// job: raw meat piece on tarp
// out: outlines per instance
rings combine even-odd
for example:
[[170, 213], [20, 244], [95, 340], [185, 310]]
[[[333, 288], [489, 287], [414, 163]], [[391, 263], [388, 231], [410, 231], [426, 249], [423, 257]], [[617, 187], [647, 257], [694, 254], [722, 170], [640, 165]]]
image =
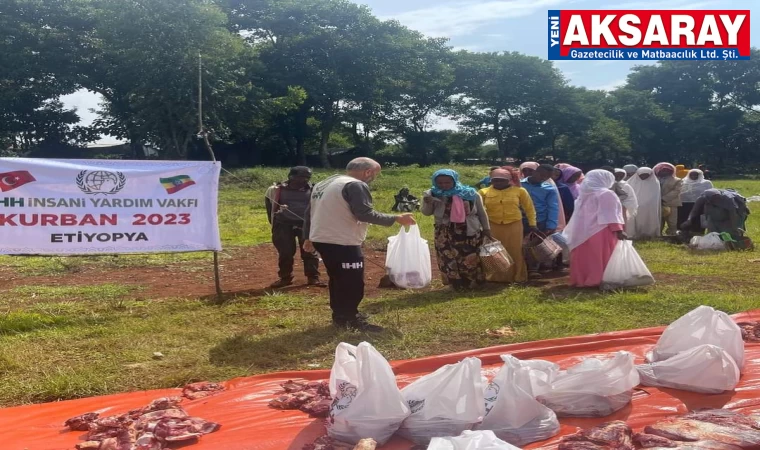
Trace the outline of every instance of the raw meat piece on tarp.
[[179, 407], [182, 401], [182, 397], [164, 397], [155, 400], [145, 407], [131, 410], [126, 415], [133, 420], [134, 420], [147, 413], [156, 411], [181, 408]]
[[677, 320], [667, 327], [651, 352], [647, 353], [647, 361], [652, 362], [657, 362], [669, 359], [684, 351], [689, 350], [700, 345], [709, 344], [722, 348], [733, 357], [741, 371], [744, 366], [744, 343], [741, 330], [737, 324], [725, 313], [708, 306], [700, 306]]
[[557, 374], [551, 386], [551, 390], [545, 394], [537, 396], [537, 400], [551, 409], [560, 417], [602, 417], [610, 415], [628, 405], [632, 398], [633, 390], [640, 382], [639, 375], [634, 365], [634, 356], [630, 353], [620, 351], [612, 358], [605, 361], [594, 358], [590, 358], [564, 372]]
[[737, 324], [742, 331], [742, 337], [745, 342], [760, 342], [760, 322], [745, 322]]
[[521, 446], [550, 438], [559, 432], [560, 427], [556, 414], [550, 409], [536, 401], [532, 394], [528, 393], [525, 389], [531, 390], [531, 383], [530, 376], [531, 368], [522, 361], [508, 355], [503, 357], [504, 365], [488, 386], [485, 393], [486, 415], [481, 424], [475, 427], [479, 430], [490, 430], [499, 438], [513, 445]]
[[624, 421], [613, 421], [593, 428], [579, 431], [577, 433], [563, 437], [559, 443], [558, 450], [634, 450], [631, 428]]
[[750, 417], [727, 410], [707, 410], [694, 412], [681, 416], [671, 417], [645, 427], [645, 433], [664, 437], [676, 441], [716, 441], [747, 449], [753, 449], [760, 448], [760, 430], [754, 428], [758, 423]]
[[224, 391], [224, 386], [218, 383], [206, 382], [199, 382], [195, 383], [189, 384], [183, 388], [182, 395], [191, 400], [212, 396]]
[[437, 437], [432, 440], [426, 450], [518, 450], [520, 449], [500, 439], [491, 431], [486, 430], [482, 431], [468, 431], [463, 432], [461, 436], [455, 437]]
[[670, 388], [708, 394], [715, 394], [733, 390], [740, 380], [740, 371], [734, 359], [722, 348], [707, 344], [680, 353], [664, 361], [636, 366], [643, 385]]
[[481, 361], [476, 358], [467, 358], [458, 363], [444, 366], [432, 373], [422, 377], [400, 390], [411, 411], [411, 415], [404, 421], [398, 432], [401, 436], [417, 444], [428, 444], [433, 437], [459, 436], [463, 431], [468, 430], [481, 421], [485, 415], [483, 396], [484, 387], [481, 376]]
[[400, 427], [402, 423], [410, 414], [410, 410], [397, 386], [395, 376], [390, 365], [380, 353], [369, 343], [363, 342], [356, 346], [344, 343], [337, 345], [335, 359], [330, 376], [330, 390], [333, 398], [327, 430], [330, 437], [339, 441], [355, 444], [365, 438], [372, 438], [380, 445], [384, 445]]
[[89, 431], [89, 425], [93, 422], [98, 419], [99, 415], [98, 413], [87, 413], [82, 415], [71, 418], [66, 421], [64, 425], [73, 431]]
[[273, 408], [287, 410], [294, 410], [299, 409], [303, 406], [314, 401], [317, 397], [315, 395], [305, 391], [287, 394], [282, 394], [269, 402], [269, 406]]
[[664, 449], [691, 450], [741, 450], [741, 447], [736, 446], [716, 441], [707, 441], [685, 442], [674, 441], [670, 439], [659, 436], [642, 433], [634, 434], [633, 439], [634, 443], [645, 449], [657, 450]]

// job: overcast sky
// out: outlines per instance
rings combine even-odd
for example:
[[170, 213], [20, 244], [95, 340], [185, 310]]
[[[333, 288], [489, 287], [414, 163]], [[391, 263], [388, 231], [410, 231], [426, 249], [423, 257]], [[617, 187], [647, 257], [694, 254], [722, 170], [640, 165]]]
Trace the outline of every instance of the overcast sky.
[[[755, 13], [760, 12], [760, 0], [672, 0], [648, 1], [562, 0], [360, 0], [356, 3], [368, 5], [380, 19], [395, 19], [408, 27], [433, 37], [448, 37], [452, 46], [456, 49], [487, 52], [496, 51], [518, 51], [533, 56], [547, 57], [547, 10], [552, 9], [748, 9]], [[615, 61], [556, 61], [557, 65], [572, 84], [590, 88], [610, 90], [623, 84], [631, 67], [642, 62]], [[95, 117], [88, 109], [98, 108], [98, 97], [84, 90], [63, 98], [67, 107], [76, 107], [84, 124], [90, 124]], [[760, 16], [756, 16], [751, 23], [752, 44], [757, 47], [760, 37]], [[437, 126], [445, 128], [454, 125], [443, 119]], [[102, 142], [113, 142], [110, 138]]]

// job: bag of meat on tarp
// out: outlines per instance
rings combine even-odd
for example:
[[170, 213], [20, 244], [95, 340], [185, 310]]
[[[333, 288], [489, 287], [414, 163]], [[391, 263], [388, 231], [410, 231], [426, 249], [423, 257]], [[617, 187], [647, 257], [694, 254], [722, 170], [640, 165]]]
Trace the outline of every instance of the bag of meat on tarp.
[[430, 374], [424, 376], [402, 389], [401, 393], [412, 413], [404, 422], [399, 430], [401, 436], [417, 444], [428, 444], [433, 437], [459, 436], [464, 430], [470, 430], [483, 419], [485, 412], [483, 397], [484, 387], [481, 376], [481, 361], [477, 358], [467, 358], [457, 364], [447, 365]]
[[547, 393], [537, 396], [537, 400], [551, 409], [560, 417], [602, 417], [607, 416], [625, 407], [632, 399], [633, 390], [640, 382], [639, 376], [634, 364], [634, 356], [630, 353], [620, 351], [612, 358], [605, 361], [594, 358], [590, 358], [571, 368], [558, 374], [552, 383], [551, 390]]
[[734, 359], [722, 348], [713, 345], [705, 344], [680, 353], [664, 361], [637, 366], [642, 384], [646, 386], [663, 387], [683, 390], [707, 394], [717, 394], [733, 390], [740, 380], [740, 371]]
[[432, 282], [432, 270], [430, 250], [427, 241], [422, 238], [418, 225], [411, 225], [407, 231], [403, 226], [396, 236], [388, 237], [388, 246], [386, 256], [386, 271], [392, 283], [399, 288], [408, 289], [417, 289], [427, 287]]
[[521, 446], [550, 438], [559, 432], [560, 427], [556, 414], [548, 408], [540, 404], [526, 389], [531, 389], [531, 368], [511, 356], [504, 356], [505, 363], [486, 389], [485, 397], [486, 405], [486, 415], [481, 424], [477, 426], [477, 430], [491, 430], [498, 438], [517, 446]]
[[338, 345], [330, 377], [330, 389], [333, 399], [327, 428], [329, 436], [336, 440], [354, 444], [365, 438], [374, 439], [380, 445], [385, 444], [399, 428], [404, 420], [409, 416], [410, 411], [397, 386], [395, 377], [390, 366], [383, 356], [369, 343], [362, 342], [358, 346], [342, 343]]
[[500, 439], [491, 431], [464, 431], [461, 436], [455, 437], [438, 437], [433, 439], [426, 450], [520, 450], [520, 449]]
[[666, 360], [682, 352], [704, 344], [714, 345], [723, 349], [732, 357], [741, 371], [744, 366], [744, 344], [740, 327], [725, 313], [708, 306], [700, 306], [677, 320], [667, 327], [651, 352], [646, 355], [648, 362], [658, 362]]
[[525, 371], [521, 370], [517, 371], [516, 382], [524, 391], [529, 393], [533, 398], [551, 391], [551, 385], [555, 378], [560, 372], [560, 368], [558, 364], [543, 360], [520, 360], [510, 355], [502, 355], [501, 358], [505, 363], [509, 363], [515, 367], [528, 369]]

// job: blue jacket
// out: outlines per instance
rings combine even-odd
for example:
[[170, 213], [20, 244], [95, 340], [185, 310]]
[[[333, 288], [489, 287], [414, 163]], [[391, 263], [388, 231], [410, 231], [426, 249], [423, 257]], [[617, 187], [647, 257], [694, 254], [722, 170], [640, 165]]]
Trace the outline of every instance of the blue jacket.
[[553, 185], [549, 182], [545, 182], [539, 185], [532, 184], [526, 179], [521, 181], [522, 187], [528, 191], [533, 201], [536, 211], [538, 225], [545, 224], [546, 230], [554, 230], [558, 227], [560, 200], [558, 197]]

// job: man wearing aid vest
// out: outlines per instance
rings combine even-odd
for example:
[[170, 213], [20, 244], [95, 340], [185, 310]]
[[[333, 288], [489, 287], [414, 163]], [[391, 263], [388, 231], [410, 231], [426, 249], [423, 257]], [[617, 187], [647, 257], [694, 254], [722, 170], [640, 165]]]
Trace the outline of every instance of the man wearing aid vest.
[[375, 180], [382, 170], [380, 164], [370, 158], [357, 158], [348, 164], [345, 175], [335, 175], [319, 183], [313, 188], [311, 200], [305, 216], [304, 233], [304, 250], [309, 251], [319, 251], [329, 278], [329, 290], [333, 324], [338, 327], [374, 332], [382, 331], [381, 327], [369, 324], [366, 317], [358, 312], [358, 307], [364, 296], [364, 258], [361, 247], [366, 237], [368, 225], [373, 224], [389, 227], [396, 223], [406, 227], [417, 223], [411, 214], [393, 215], [383, 214], [374, 210], [368, 184]]

